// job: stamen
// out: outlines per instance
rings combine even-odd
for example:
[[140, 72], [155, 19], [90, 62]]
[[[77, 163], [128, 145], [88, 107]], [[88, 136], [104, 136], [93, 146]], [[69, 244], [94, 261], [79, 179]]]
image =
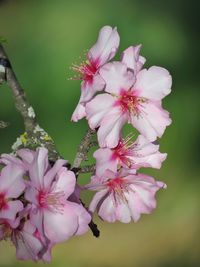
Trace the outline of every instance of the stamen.
[[40, 191], [38, 196], [38, 200], [39, 204], [41, 207], [50, 209], [55, 212], [62, 212], [63, 210], [64, 202], [64, 198], [65, 196], [63, 191], [55, 192], [46, 192]]
[[121, 106], [123, 112], [127, 112], [131, 113], [136, 116], [139, 116], [140, 114], [140, 108], [141, 108], [143, 103], [147, 101], [145, 98], [139, 97], [138, 96], [134, 94], [134, 89], [133, 91], [132, 89], [128, 91], [122, 90], [121, 95], [119, 99], [119, 103]]
[[93, 77], [96, 73], [97, 72], [97, 68], [96, 63], [93, 63], [88, 60], [84, 61], [80, 64], [79, 65], [75, 64], [72, 65], [71, 69], [79, 74], [70, 79], [79, 80], [83, 80], [88, 82], [92, 81]]
[[116, 206], [122, 202], [126, 203], [127, 205], [127, 199], [124, 193], [129, 191], [129, 186], [125, 179], [120, 177], [117, 178], [113, 179], [108, 181], [106, 184], [109, 188], [109, 192], [112, 193], [113, 197], [113, 201], [115, 206]]

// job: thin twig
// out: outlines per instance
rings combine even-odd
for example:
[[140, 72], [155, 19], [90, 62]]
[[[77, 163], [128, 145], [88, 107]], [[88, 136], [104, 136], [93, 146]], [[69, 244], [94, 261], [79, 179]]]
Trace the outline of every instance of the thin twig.
[[19, 142], [20, 138], [18, 139], [16, 144], [13, 147], [15, 150], [24, 147], [34, 148], [40, 146], [45, 146], [49, 152], [49, 156], [51, 160], [55, 161], [59, 156], [54, 143], [50, 136], [40, 127], [35, 114], [33, 107], [29, 103], [26, 97], [24, 90], [20, 84], [14, 72], [9, 59], [1, 43], [0, 45], [0, 61], [2, 66], [5, 67], [5, 80], [10, 88], [12, 92], [15, 104], [17, 110], [21, 115], [23, 119], [26, 133], [22, 136], [25, 138], [25, 142]]
[[92, 232], [95, 237], [99, 237], [100, 236], [100, 232], [96, 224], [91, 220], [91, 223], [90, 221], [89, 226]]
[[78, 173], [94, 173], [95, 171], [95, 169], [96, 165], [94, 164], [90, 165], [83, 166], [79, 168]]
[[92, 130], [89, 128], [86, 133], [80, 144], [78, 148], [78, 150], [76, 154], [75, 159], [73, 164], [73, 168], [78, 168], [81, 166], [82, 160], [83, 162], [86, 158], [88, 152], [90, 148], [90, 144], [93, 136], [95, 132], [95, 130]]

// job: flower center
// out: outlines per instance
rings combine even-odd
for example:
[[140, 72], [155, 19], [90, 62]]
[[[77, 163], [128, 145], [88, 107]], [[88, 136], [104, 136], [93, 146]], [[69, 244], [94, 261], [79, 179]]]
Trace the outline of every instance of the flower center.
[[0, 193], [0, 210], [5, 209], [7, 206], [7, 202], [5, 198], [5, 195], [2, 193]]
[[109, 192], [114, 194], [113, 195], [114, 199], [113, 200], [115, 205], [117, 205], [122, 202], [128, 203], [127, 202], [127, 198], [126, 200], [125, 192], [128, 192], [128, 184], [124, 178], [118, 177], [117, 178], [110, 180], [105, 184], [109, 187]]
[[111, 150], [113, 150], [112, 159], [114, 160], [119, 159], [121, 162], [122, 163], [128, 167], [132, 167], [130, 166], [134, 163], [133, 162], [130, 157], [132, 154], [132, 150], [130, 149], [133, 149], [134, 145], [131, 141], [132, 137], [132, 135], [130, 135], [125, 138], [126, 139], [121, 139], [116, 147]]
[[78, 65], [74, 65], [73, 64], [72, 69], [78, 73], [78, 75], [73, 79], [81, 80], [91, 83], [93, 80], [93, 78], [97, 71], [98, 67], [98, 62], [92, 62], [88, 60]]
[[64, 193], [62, 191], [58, 192], [51, 192], [39, 191], [38, 198], [38, 202], [40, 207], [44, 208], [48, 208], [58, 212], [62, 211], [64, 204]]
[[140, 112], [140, 108], [142, 105], [142, 103], [146, 102], [146, 99], [139, 97], [136, 95], [135, 95], [133, 90], [129, 90], [129, 91], [122, 90], [121, 95], [119, 99], [119, 103], [121, 106], [123, 112], [128, 112], [133, 114], [134, 115], [139, 116]]

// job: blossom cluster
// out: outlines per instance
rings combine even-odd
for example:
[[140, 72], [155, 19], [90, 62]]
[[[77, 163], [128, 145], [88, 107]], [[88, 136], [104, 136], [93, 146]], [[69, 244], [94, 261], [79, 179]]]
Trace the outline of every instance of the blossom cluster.
[[76, 194], [76, 178], [74, 173], [67, 169], [65, 160], [59, 159], [52, 166], [48, 159], [48, 149], [40, 147], [35, 151], [27, 149], [18, 150], [17, 155], [3, 154], [1, 156], [0, 193], [0, 240], [5, 239], [10, 239], [16, 247], [16, 255], [18, 259], [30, 259], [35, 261], [42, 260], [47, 262], [51, 260], [51, 249], [56, 244], [64, 241], [75, 235], [80, 235], [84, 233], [88, 230], [88, 225], [91, 221], [91, 217], [87, 210], [82, 205], [79, 201], [75, 201], [73, 195]]
[[[138, 170], [142, 167], [160, 168], [162, 163], [166, 158], [166, 153], [160, 153], [156, 138], [161, 138], [166, 128], [171, 122], [168, 112], [162, 108], [162, 99], [171, 92], [172, 81], [171, 76], [167, 70], [161, 67], [153, 66], [148, 69], [143, 68], [146, 59], [140, 55], [141, 45], [133, 46], [128, 47], [122, 54], [120, 61], [111, 61], [117, 53], [120, 39], [116, 28], [108, 26], [104, 26], [100, 31], [97, 42], [89, 51], [87, 55], [87, 60], [79, 66], [74, 66], [74, 70], [79, 72], [78, 78], [82, 80], [81, 85], [81, 95], [77, 106], [72, 116], [72, 120], [75, 122], [85, 117], [88, 122], [90, 128], [97, 131], [98, 144], [100, 148], [93, 154], [96, 161], [96, 172], [91, 181], [85, 188], [89, 190], [99, 191], [94, 196], [90, 204], [89, 209], [92, 213], [96, 211], [103, 220], [110, 222], [120, 221], [126, 223], [132, 220], [136, 222], [140, 218], [141, 214], [150, 214], [156, 206], [155, 194], [161, 188], [166, 188], [166, 184], [144, 174], [138, 173]], [[130, 135], [123, 139], [122, 128], [126, 123], [131, 124], [139, 133], [137, 140], [133, 141]]]
[[[166, 188], [166, 184], [140, 172], [140, 168], [154, 168], [159, 169], [168, 154], [159, 152], [159, 145], [156, 139], [161, 138], [166, 128], [171, 122], [168, 112], [162, 108], [162, 99], [170, 93], [172, 80], [168, 70], [155, 66], [148, 69], [143, 68], [146, 59], [140, 55], [141, 45], [131, 46], [123, 52], [120, 61], [112, 61], [118, 50], [120, 38], [116, 28], [104, 26], [100, 31], [97, 41], [88, 52], [86, 61], [78, 66], [74, 64], [73, 69], [79, 73], [76, 78], [81, 79], [81, 97], [71, 119], [75, 122], [85, 117], [91, 129], [96, 130], [99, 147], [93, 154], [96, 164], [95, 171], [89, 183], [81, 187], [78, 185], [75, 170], [68, 168], [67, 160], [59, 159], [54, 162], [49, 160], [47, 148], [39, 147], [35, 150], [26, 148], [17, 150], [15, 154], [1, 154], [0, 159], [0, 240], [10, 240], [16, 248], [16, 255], [18, 259], [23, 259], [51, 261], [51, 248], [58, 243], [63, 242], [74, 236], [81, 235], [87, 232], [95, 211], [102, 220], [109, 222], [119, 221], [125, 223], [133, 221], [137, 222], [142, 214], [150, 214], [156, 207], [156, 192], [162, 188]], [[81, 190], [96, 191], [88, 208], [83, 205], [79, 195]], [[123, 127], [127, 123], [132, 125], [138, 131], [138, 135], [133, 141], [133, 134], [123, 137], [122, 131]]]

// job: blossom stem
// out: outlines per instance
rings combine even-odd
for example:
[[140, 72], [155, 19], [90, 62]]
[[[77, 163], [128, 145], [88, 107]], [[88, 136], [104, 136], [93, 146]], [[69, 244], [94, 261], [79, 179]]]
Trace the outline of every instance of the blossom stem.
[[96, 131], [89, 128], [86, 133], [80, 144], [78, 148], [78, 150], [75, 157], [74, 162], [72, 167], [75, 168], [79, 168], [81, 165], [82, 161], [86, 160], [87, 154], [89, 150], [91, 147], [92, 142], [92, 138]]
[[[49, 153], [50, 159], [55, 161], [59, 156], [59, 155], [56, 149], [53, 141], [47, 133], [40, 127], [38, 122], [33, 108], [28, 101], [25, 94], [24, 90], [20, 84], [14, 72], [9, 59], [4, 49], [2, 44], [0, 44], [0, 56], [1, 62], [4, 62], [5, 72], [5, 80], [10, 88], [11, 89], [15, 104], [17, 110], [22, 116], [27, 136], [27, 140], [26, 145], [22, 143], [22, 147], [27, 147], [32, 148], [40, 146], [44, 146], [48, 149]], [[46, 135], [49, 137], [45, 139]], [[21, 148], [20, 146], [15, 149]]]

